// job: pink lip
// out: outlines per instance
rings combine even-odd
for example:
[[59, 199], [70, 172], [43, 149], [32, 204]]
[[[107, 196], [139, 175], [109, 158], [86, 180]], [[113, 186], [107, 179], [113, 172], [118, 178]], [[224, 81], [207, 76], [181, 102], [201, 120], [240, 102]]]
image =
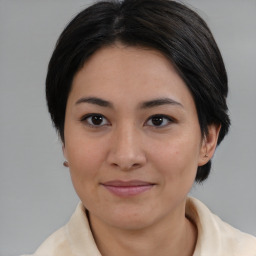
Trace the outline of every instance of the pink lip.
[[112, 180], [114, 181], [110, 181], [100, 184], [102, 185], [108, 190], [112, 193], [116, 195], [121, 197], [125, 197], [134, 196], [142, 193], [151, 189], [155, 184], [148, 182], [137, 180], [124, 181], [116, 180]]

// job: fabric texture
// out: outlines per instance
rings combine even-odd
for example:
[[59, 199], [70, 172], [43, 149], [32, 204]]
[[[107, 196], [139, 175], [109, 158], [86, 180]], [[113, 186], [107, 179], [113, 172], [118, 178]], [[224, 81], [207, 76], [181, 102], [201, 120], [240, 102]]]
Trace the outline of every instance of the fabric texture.
[[[224, 222], [217, 216], [210, 212], [210, 210], [200, 201], [194, 198], [188, 198], [186, 204], [186, 216], [192, 220], [196, 224], [198, 231], [198, 237], [195, 251], [193, 256], [256, 256], [256, 237], [251, 236], [236, 229]], [[80, 202], [70, 220], [66, 225], [51, 235], [37, 250], [32, 256], [102, 256], [98, 249], [93, 237], [85, 210], [81, 202]], [[26, 256], [30, 255], [22, 255]]]

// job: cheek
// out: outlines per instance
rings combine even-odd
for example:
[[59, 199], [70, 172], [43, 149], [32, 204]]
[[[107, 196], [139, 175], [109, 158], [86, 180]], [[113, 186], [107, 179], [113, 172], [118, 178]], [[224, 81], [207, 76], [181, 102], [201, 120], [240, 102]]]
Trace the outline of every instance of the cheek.
[[192, 140], [188, 138], [181, 139], [175, 139], [160, 145], [156, 145], [154, 148], [158, 148], [157, 152], [151, 152], [151, 156], [153, 157], [156, 168], [158, 167], [159, 171], [163, 173], [165, 177], [167, 177], [172, 180], [179, 179], [182, 181], [194, 179], [194, 177], [196, 174], [198, 164], [199, 148], [198, 142], [196, 140]]
[[[98, 193], [99, 173], [101, 168], [102, 160], [102, 156], [101, 147], [96, 147], [95, 143], [90, 143], [90, 141], [80, 141], [82, 140], [77, 141], [73, 140], [71, 145], [67, 143], [66, 148], [68, 152], [68, 159], [70, 168], [70, 174], [73, 185], [76, 192], [80, 199], [87, 208], [90, 208], [91, 203], [95, 204], [97, 197]], [[95, 195], [91, 197], [87, 195]]]
[[103, 162], [104, 154], [104, 148], [99, 146], [96, 142], [89, 139], [85, 140], [80, 138], [74, 138], [74, 136], [71, 140], [67, 139], [65, 149], [70, 168], [71, 177], [75, 187], [80, 184], [84, 186], [86, 183], [90, 184], [94, 184], [94, 181], [96, 181], [97, 174], [100, 169]]

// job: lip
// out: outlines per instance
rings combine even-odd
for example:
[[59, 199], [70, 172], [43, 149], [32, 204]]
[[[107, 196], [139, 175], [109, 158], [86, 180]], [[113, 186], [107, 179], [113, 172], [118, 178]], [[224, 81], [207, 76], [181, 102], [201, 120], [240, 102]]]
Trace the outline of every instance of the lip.
[[101, 183], [101, 185], [113, 194], [120, 197], [126, 197], [135, 196], [145, 192], [151, 189], [156, 184], [148, 182], [139, 180], [122, 181], [120, 180], [113, 180], [107, 182]]

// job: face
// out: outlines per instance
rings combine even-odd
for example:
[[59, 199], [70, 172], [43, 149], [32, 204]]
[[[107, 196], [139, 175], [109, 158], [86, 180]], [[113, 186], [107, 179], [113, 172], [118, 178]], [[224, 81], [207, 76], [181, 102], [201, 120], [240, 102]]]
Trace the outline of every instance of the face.
[[119, 45], [113, 45], [99, 50], [88, 60], [74, 78], [71, 91], [68, 98], [66, 111], [64, 135], [65, 139], [64, 154], [69, 163], [71, 176], [74, 187], [83, 204], [89, 211], [91, 216], [108, 225], [121, 228], [130, 229], [146, 227], [175, 216], [184, 216], [185, 199], [194, 181], [198, 165], [204, 164], [205, 146], [203, 142], [194, 101], [188, 89], [169, 61], [157, 51]]

